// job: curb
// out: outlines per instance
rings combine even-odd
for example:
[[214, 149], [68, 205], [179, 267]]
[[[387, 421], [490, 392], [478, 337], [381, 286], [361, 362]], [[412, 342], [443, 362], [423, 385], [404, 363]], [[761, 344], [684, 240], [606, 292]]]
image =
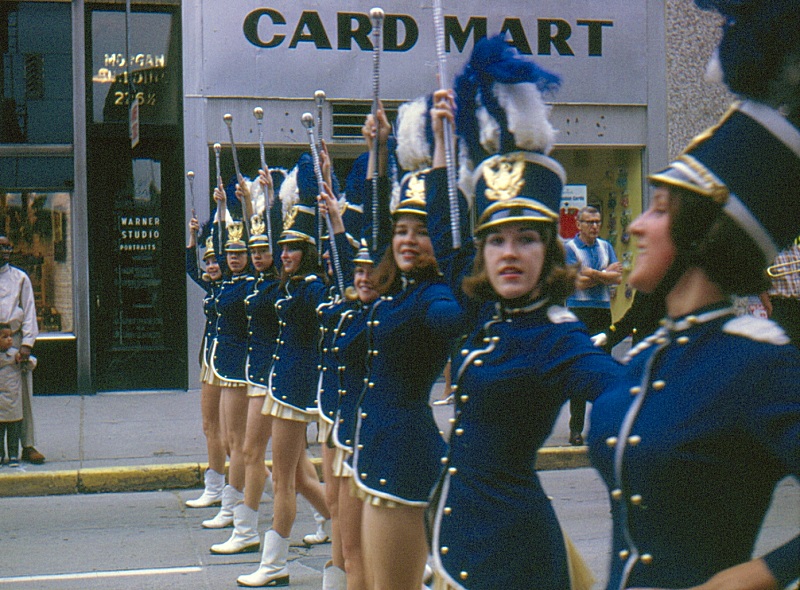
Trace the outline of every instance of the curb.
[[[4, 473], [0, 474], [0, 497], [12, 497], [150, 491], [199, 488], [203, 486], [203, 477], [207, 463], [183, 463], [179, 464], [168, 464], [114, 467], [86, 468], [75, 470]], [[546, 447], [537, 451], [536, 470], [549, 470], [572, 469], [590, 466], [586, 447]], [[312, 462], [321, 478], [321, 458], [311, 458]], [[267, 460], [265, 465], [271, 469], [272, 461]]]

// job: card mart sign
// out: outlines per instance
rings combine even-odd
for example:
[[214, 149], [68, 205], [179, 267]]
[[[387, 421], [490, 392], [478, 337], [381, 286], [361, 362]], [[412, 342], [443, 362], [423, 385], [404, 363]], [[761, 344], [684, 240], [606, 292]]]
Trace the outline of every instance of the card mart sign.
[[[352, 0], [336, 2], [284, 0], [229, 0], [222, 11], [216, 0], [194, 0], [202, 13], [199, 19], [189, 15], [194, 5], [184, 4], [184, 35], [203, 35], [202, 61], [192, 58], [188, 61], [202, 64], [205, 96], [300, 98], [312, 97], [315, 90], [324, 89], [329, 98], [371, 99], [373, 58], [370, 9], [381, 4]], [[556, 98], [560, 102], [585, 102], [598, 104], [646, 104], [647, 79], [647, 0], [612, 0], [601, 2], [507, 0], [493, 3], [476, 0], [443, 1], [448, 72], [451, 78], [462, 68], [477, 38], [505, 31], [519, 50], [534, 57], [539, 64], [563, 76], [564, 83]], [[404, 100], [428, 92], [438, 84], [432, 4], [405, 0], [381, 5], [386, 14], [382, 28], [381, 97]]]

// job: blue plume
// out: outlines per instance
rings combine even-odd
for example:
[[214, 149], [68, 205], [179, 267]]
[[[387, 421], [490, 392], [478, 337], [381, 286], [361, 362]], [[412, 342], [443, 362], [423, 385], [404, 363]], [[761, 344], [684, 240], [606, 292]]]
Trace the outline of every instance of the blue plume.
[[226, 205], [227, 211], [234, 220], [243, 220], [243, 210], [242, 205], [235, 193], [235, 188], [238, 181], [235, 175], [234, 175], [225, 187], [225, 191], [227, 200]]
[[475, 114], [481, 103], [498, 123], [501, 129], [500, 152], [513, 150], [513, 139], [508, 131], [507, 119], [492, 90], [494, 83], [514, 84], [525, 83], [535, 84], [541, 92], [556, 90], [560, 85], [560, 77], [540, 67], [530, 58], [522, 55], [516, 48], [508, 44], [504, 33], [493, 37], [482, 39], [476, 43], [469, 61], [460, 75], [456, 78], [454, 86], [458, 103], [456, 115], [456, 132], [466, 143], [470, 158], [475, 164], [489, 156], [480, 144], [480, 130]]
[[[723, 33], [719, 46], [719, 57], [725, 83], [731, 91], [742, 96], [770, 104], [780, 100], [778, 96], [796, 96], [800, 90], [800, 82], [788, 80], [789, 76], [783, 76], [787, 56], [794, 55], [794, 60], [800, 60], [800, 4], [795, 0], [694, 0], [699, 8], [709, 10], [715, 10], [724, 16]], [[781, 84], [790, 84], [791, 88], [776, 88], [777, 80]]]

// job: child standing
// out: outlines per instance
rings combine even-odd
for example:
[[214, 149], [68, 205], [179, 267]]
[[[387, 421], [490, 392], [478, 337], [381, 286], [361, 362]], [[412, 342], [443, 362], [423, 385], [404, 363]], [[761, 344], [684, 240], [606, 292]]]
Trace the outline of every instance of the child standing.
[[36, 361], [34, 357], [23, 363], [18, 362], [17, 355], [18, 349], [13, 347], [11, 326], [6, 323], [0, 323], [0, 464], [5, 458], [5, 447], [4, 440], [7, 440], [8, 455], [9, 459], [8, 463], [10, 467], [19, 467], [19, 444], [23, 414], [22, 409], [22, 398], [23, 378], [27, 378], [25, 373], [35, 367]]

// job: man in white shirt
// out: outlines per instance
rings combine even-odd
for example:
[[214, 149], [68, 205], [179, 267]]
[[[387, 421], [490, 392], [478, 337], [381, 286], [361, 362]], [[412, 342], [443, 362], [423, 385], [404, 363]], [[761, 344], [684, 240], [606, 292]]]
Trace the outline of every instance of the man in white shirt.
[[[14, 248], [8, 237], [0, 235], [0, 322], [11, 325], [14, 347], [19, 350], [17, 357], [18, 362], [26, 362], [30, 357], [33, 346], [38, 335], [38, 325], [33, 290], [28, 274], [8, 263]], [[32, 407], [32, 392], [30, 387], [23, 387], [22, 459], [35, 464], [42, 464], [46, 458], [34, 448], [35, 440]]]

